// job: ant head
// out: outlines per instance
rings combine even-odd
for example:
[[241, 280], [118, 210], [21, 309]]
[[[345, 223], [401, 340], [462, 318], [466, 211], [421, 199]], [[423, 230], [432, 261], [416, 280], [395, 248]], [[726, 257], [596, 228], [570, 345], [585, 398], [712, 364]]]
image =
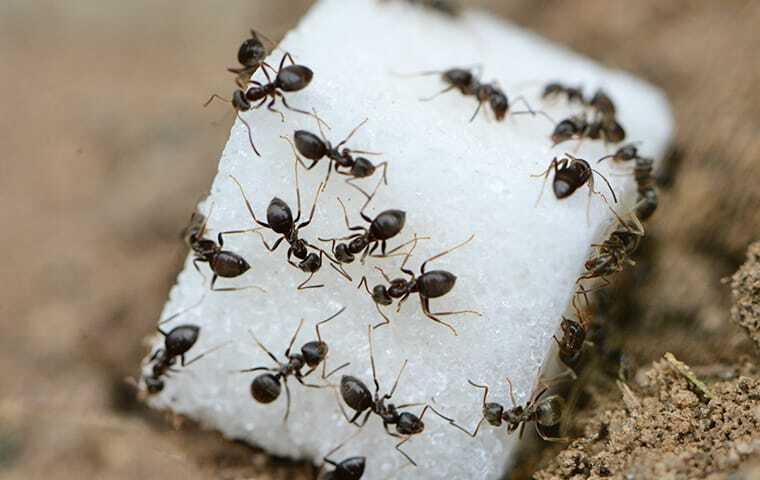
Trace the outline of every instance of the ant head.
[[270, 373], [265, 373], [255, 377], [251, 384], [250, 390], [253, 397], [258, 403], [271, 403], [279, 397], [281, 391], [281, 387], [279, 377]]
[[284, 235], [288, 234], [293, 229], [293, 217], [291, 209], [284, 201], [277, 197], [274, 197], [271, 201], [267, 209], [267, 222], [274, 232]]
[[309, 85], [313, 77], [313, 71], [307, 67], [302, 65], [290, 65], [283, 68], [278, 72], [275, 82], [280, 89], [287, 92], [299, 91]]
[[237, 58], [239, 63], [247, 67], [256, 66], [267, 57], [267, 50], [255, 34], [255, 31], [254, 34], [251, 38], [246, 39], [240, 46], [238, 51]]
[[329, 349], [327, 343], [320, 341], [309, 341], [301, 347], [301, 352], [304, 360], [308, 366], [313, 368], [322, 362], [327, 356]]
[[241, 90], [237, 90], [233, 93], [232, 100], [232, 104], [235, 110], [244, 112], [251, 109], [251, 105], [248, 98], [248, 93]]
[[294, 134], [294, 141], [296, 148], [301, 155], [311, 160], [318, 160], [324, 157], [328, 153], [329, 145], [324, 141], [313, 133], [303, 130], [297, 130]]
[[367, 159], [363, 157], [357, 157], [351, 167], [351, 175], [356, 178], [364, 178], [372, 175], [375, 171], [376, 167]]
[[197, 340], [200, 332], [200, 327], [193, 325], [181, 325], [174, 328], [166, 335], [165, 342], [166, 355], [169, 357], [175, 357], [183, 354], [190, 350]]
[[372, 222], [369, 229], [370, 237], [377, 240], [386, 240], [391, 238], [398, 234], [404, 227], [406, 212], [399, 210], [387, 210], [380, 213]]
[[399, 434], [405, 435], [411, 435], [421, 433], [424, 429], [425, 426], [423, 421], [417, 416], [409, 412], [403, 412], [399, 416], [396, 428]]
[[[345, 243], [341, 243], [336, 246], [334, 251], [335, 257], [340, 263], [351, 263], [355, 260], [354, 254], [350, 251], [350, 247]], [[366, 245], [365, 245], [356, 252], [357, 253], [362, 250]]]
[[492, 109], [497, 120], [501, 120], [505, 117], [507, 112], [509, 108], [509, 104], [507, 96], [499, 89], [493, 89], [489, 97], [489, 103]]
[[372, 290], [372, 295], [373, 301], [377, 304], [386, 306], [392, 304], [392, 298], [389, 294], [387, 288], [383, 285], [375, 285]]
[[165, 385], [163, 380], [159, 378], [153, 377], [145, 377], [144, 380], [148, 394], [156, 394], [162, 391]]
[[493, 426], [500, 426], [502, 423], [503, 407], [501, 404], [493, 402], [489, 402], [484, 405], [483, 410], [483, 416], [488, 423]]
[[298, 265], [301, 270], [307, 273], [313, 273], [319, 270], [322, 265], [322, 261], [319, 255], [311, 251]]
[[373, 398], [368, 388], [362, 381], [355, 377], [348, 375], [341, 377], [340, 393], [345, 403], [351, 408], [356, 411], [364, 411], [370, 408], [373, 403]]
[[368, 241], [366, 236], [359, 236], [350, 241], [347, 248], [349, 253], [353, 254], [357, 254], [363, 251], [368, 245]]

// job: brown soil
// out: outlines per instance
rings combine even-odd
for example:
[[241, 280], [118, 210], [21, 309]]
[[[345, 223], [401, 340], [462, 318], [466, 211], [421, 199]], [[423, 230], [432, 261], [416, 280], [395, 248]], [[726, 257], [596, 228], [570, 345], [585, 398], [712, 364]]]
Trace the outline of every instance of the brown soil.
[[749, 336], [755, 341], [756, 345], [760, 348], [760, 242], [756, 242], [749, 247], [747, 254], [747, 260], [741, 268], [732, 278], [731, 285], [734, 304], [731, 310], [731, 318], [733, 322], [744, 328]]
[[[134, 373], [144, 352], [140, 340], [151, 331], [184, 254], [177, 237], [193, 206], [211, 180], [228, 129], [209, 125], [226, 110], [200, 106], [211, 92], [230, 92], [233, 83], [223, 69], [234, 61], [235, 48], [251, 25], [276, 38], [293, 25], [309, 1], [257, 2], [226, 0], [222, 9], [214, 2], [135, 1], [131, 2], [0, 2], [0, 87], [9, 106], [0, 118], [0, 197], [3, 219], [0, 320], [0, 476], [11, 479], [136, 478], [309, 478], [310, 467], [283, 462], [187, 424], [179, 430], [138, 403], [122, 379]], [[671, 98], [678, 126], [675, 155], [660, 176], [661, 207], [647, 226], [648, 236], [638, 256], [639, 266], [621, 277], [596, 314], [606, 336], [594, 368], [577, 385], [570, 434], [582, 434], [584, 424], [637, 425], [618, 421], [623, 403], [610, 371], [618, 371], [614, 358], [623, 351], [633, 371], [670, 351], [700, 372], [740, 371], [753, 386], [757, 373], [744, 369], [744, 355], [756, 355], [751, 340], [729, 320], [731, 292], [720, 280], [738, 270], [746, 248], [760, 233], [760, 162], [759, 39], [760, 4], [748, 2], [583, 1], [494, 0], [482, 3], [532, 29], [606, 63], [633, 71], [663, 87]], [[631, 387], [651, 414], [667, 414], [666, 401], [684, 389], [683, 381], [657, 370], [649, 385]], [[540, 464], [561, 473], [549, 463], [557, 450], [527, 449], [516, 475], [529, 476]], [[736, 436], [712, 446], [716, 459], [735, 448], [741, 468], [760, 468]], [[722, 400], [708, 415], [740, 402], [738, 377], [710, 385]], [[733, 470], [737, 467], [715, 459], [710, 471]], [[624, 453], [606, 468], [625, 468]], [[603, 445], [599, 439], [587, 438], [582, 445]], [[621, 442], [619, 448], [642, 447]]]

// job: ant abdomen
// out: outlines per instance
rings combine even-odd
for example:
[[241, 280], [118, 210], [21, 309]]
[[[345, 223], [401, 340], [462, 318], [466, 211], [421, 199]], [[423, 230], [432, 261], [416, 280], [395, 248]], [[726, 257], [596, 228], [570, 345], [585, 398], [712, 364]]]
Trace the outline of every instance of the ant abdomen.
[[311, 160], [318, 160], [324, 157], [328, 152], [328, 146], [317, 136], [310, 132], [302, 130], [297, 130], [294, 134], [294, 140], [296, 148], [301, 155]]
[[278, 398], [281, 392], [281, 385], [278, 377], [270, 373], [267, 373], [256, 376], [251, 384], [250, 388], [252, 396], [257, 402], [266, 404], [272, 402]]
[[209, 261], [209, 264], [213, 272], [220, 277], [229, 278], [237, 277], [243, 274], [249, 270], [250, 266], [244, 258], [232, 252], [224, 251], [220, 251], [215, 255], [213, 255]]
[[550, 427], [559, 423], [562, 418], [562, 413], [564, 410], [564, 401], [559, 395], [553, 395], [546, 398], [536, 405], [535, 414], [535, 420], [539, 425]]
[[197, 341], [200, 331], [200, 327], [193, 325], [181, 325], [173, 329], [166, 335], [165, 344], [166, 350], [163, 354], [169, 358], [175, 357], [183, 355], [189, 351]]
[[280, 69], [277, 75], [276, 80], [279, 88], [284, 91], [287, 92], [299, 91], [309, 85], [313, 77], [313, 71], [308, 67], [301, 65], [290, 65]]
[[292, 228], [293, 222], [293, 217], [292, 212], [287, 203], [275, 196], [271, 201], [266, 211], [267, 221], [271, 228], [274, 232], [283, 235], [288, 234]]
[[426, 297], [431, 298], [436, 298], [445, 295], [452, 290], [455, 285], [457, 279], [456, 275], [444, 270], [433, 270], [435, 271], [426, 272], [417, 279], [416, 285], [419, 292]]
[[357, 378], [349, 375], [346, 375], [341, 378], [340, 392], [343, 399], [348, 406], [355, 411], [360, 412], [367, 410], [372, 406], [373, 402], [372, 396], [370, 392], [363, 382]]
[[372, 222], [369, 229], [370, 236], [374, 239], [379, 240], [386, 240], [391, 238], [399, 233], [404, 228], [406, 212], [399, 210], [386, 210], [379, 214]]

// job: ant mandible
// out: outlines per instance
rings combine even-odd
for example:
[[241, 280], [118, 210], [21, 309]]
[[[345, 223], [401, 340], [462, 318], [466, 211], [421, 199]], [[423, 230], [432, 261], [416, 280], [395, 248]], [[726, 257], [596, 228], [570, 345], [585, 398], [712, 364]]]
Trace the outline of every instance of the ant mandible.
[[[257, 345], [276, 363], [278, 367], [267, 367], [263, 366], [240, 370], [239, 373], [245, 373], [263, 370], [269, 372], [258, 375], [254, 378], [250, 387], [251, 395], [257, 402], [267, 404], [273, 402], [278, 398], [284, 384], [286, 395], [286, 408], [283, 421], [288, 419], [290, 408], [290, 393], [287, 381], [288, 377], [292, 376], [302, 385], [313, 388], [323, 388], [327, 385], [319, 385], [307, 383], [303, 381], [322, 364], [322, 370], [321, 379], [326, 379], [336, 372], [349, 365], [349, 363], [343, 364], [326, 374], [326, 360], [329, 349], [327, 343], [322, 340], [319, 327], [339, 316], [345, 310], [345, 306], [328, 318], [317, 323], [315, 327], [317, 340], [305, 343], [301, 348], [299, 353], [290, 353], [299, 332], [305, 320], [301, 319], [284, 355], [286, 361], [282, 362], [272, 353], [250, 332]], [[302, 369], [306, 366], [310, 367], [308, 371], [303, 374]]]
[[[341, 378], [340, 395], [348, 407], [355, 411], [353, 417], [349, 419], [340, 402], [339, 405], [349, 423], [357, 425], [361, 428], [366, 424], [371, 414], [377, 414], [381, 419], [386, 433], [402, 440], [394, 447], [413, 465], [417, 465], [410, 456], [403, 451], [400, 447], [409, 440], [412, 436], [423, 432], [425, 427], [423, 420], [425, 413], [430, 410], [450, 423], [454, 420], [443, 415], [428, 404], [415, 403], [396, 405], [385, 402], [393, 397], [401, 376], [407, 364], [407, 359], [403, 362], [402, 366], [390, 392], [383, 395], [379, 394], [380, 389], [375, 367], [372, 337], [372, 327], [368, 325], [368, 334], [370, 350], [370, 359], [375, 389], [374, 397], [368, 388], [360, 379], [346, 374]], [[419, 416], [412, 413], [398, 411], [405, 408], [421, 405], [425, 405]], [[366, 413], [359, 424], [355, 423], [362, 413]], [[390, 432], [389, 425], [395, 425], [396, 432]]]
[[[214, 291], [236, 291], [254, 288], [266, 293], [264, 289], [258, 286], [215, 288], [215, 283], [219, 277], [228, 278], [235, 278], [244, 274], [251, 268], [248, 262], [239, 254], [223, 249], [224, 243], [223, 235], [236, 234], [249, 232], [252, 230], [234, 230], [219, 232], [217, 236], [217, 241], [203, 237], [206, 231], [208, 218], [196, 212], [192, 216], [184, 235], [186, 242], [194, 253], [193, 266], [202, 275], [198, 263], [207, 263], [213, 274], [210, 287]], [[209, 211], [213, 211], [214, 205], [212, 204]]]
[[366, 276], [362, 278], [357, 288], [363, 285], [375, 304], [377, 310], [384, 320], [372, 328], [377, 328], [390, 323], [390, 319], [380, 310], [380, 305], [391, 305], [394, 299], [400, 299], [397, 306], [397, 313], [401, 306], [411, 294], [418, 293], [423, 313], [428, 318], [450, 329], [455, 336], [459, 334], [454, 327], [438, 318], [438, 316], [452, 315], [469, 313], [481, 316], [479, 312], [471, 310], [465, 310], [441, 312], [430, 312], [430, 299], [444, 296], [452, 290], [457, 280], [457, 276], [445, 270], [435, 270], [426, 272], [426, 266], [429, 262], [442, 257], [467, 244], [473, 239], [475, 235], [471, 235], [467, 240], [451, 248], [429, 258], [421, 264], [419, 278], [413, 271], [406, 268], [406, 264], [416, 246], [417, 237], [415, 237], [413, 246], [405, 256], [400, 268], [401, 272], [410, 276], [409, 280], [401, 278], [390, 279], [380, 267], [375, 267], [381, 274], [389, 286], [378, 284], [370, 291]]

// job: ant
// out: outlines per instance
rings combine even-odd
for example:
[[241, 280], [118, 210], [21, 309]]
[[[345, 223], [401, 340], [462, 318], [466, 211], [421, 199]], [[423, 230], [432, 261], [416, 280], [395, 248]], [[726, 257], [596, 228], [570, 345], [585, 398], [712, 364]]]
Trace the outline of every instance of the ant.
[[[300, 230], [308, 226], [313, 219], [322, 184], [318, 186], [308, 219], [299, 223], [301, 216], [301, 199], [298, 178], [298, 164], [294, 163], [295, 168], [296, 190], [298, 209], [295, 219], [288, 204], [278, 197], [274, 197], [270, 202], [266, 212], [267, 222], [260, 221], [256, 216], [241, 184], [235, 177], [229, 175], [239, 189], [249, 212], [255, 223], [280, 235], [271, 248], [259, 231], [258, 232], [266, 249], [271, 252], [275, 251], [284, 240], [289, 244], [287, 255], [288, 263], [310, 275], [296, 288], [301, 290], [312, 288], [319, 288], [324, 285], [316, 285], [306, 286], [313, 276], [321, 267], [324, 250], [299, 237]], [[297, 263], [291, 260], [292, 255], [301, 261]], [[319, 253], [309, 252], [309, 248], [319, 251]]]
[[545, 117], [553, 124], [554, 120], [543, 111], [534, 111], [525, 98], [520, 96], [513, 100], [513, 104], [520, 100], [528, 110], [520, 111], [510, 111], [510, 102], [506, 94], [496, 82], [484, 83], [470, 70], [462, 68], [452, 68], [442, 72], [438, 71], [421, 72], [422, 75], [440, 74], [443, 82], [449, 85], [436, 94], [422, 99], [424, 101], [429, 101], [443, 94], [455, 89], [459, 90], [464, 96], [475, 96], [479, 104], [470, 119], [470, 123], [474, 120], [485, 102], [488, 102], [497, 121], [503, 120], [507, 114], [513, 115], [530, 114], [534, 116], [538, 113]]
[[637, 184], [638, 196], [635, 211], [637, 217], [643, 221], [647, 220], [654, 212], [658, 205], [658, 199], [654, 179], [652, 175], [653, 167], [653, 159], [640, 156], [636, 144], [628, 144], [618, 149], [615, 153], [600, 158], [597, 163], [609, 158], [616, 162], [636, 161], [633, 172], [635, 180]]
[[466, 310], [442, 312], [431, 312], [429, 302], [431, 298], [442, 297], [452, 290], [458, 278], [453, 274], [444, 270], [425, 271], [426, 266], [430, 261], [440, 258], [465, 245], [474, 239], [472, 234], [467, 240], [451, 248], [429, 258], [422, 263], [419, 277], [412, 271], [405, 267], [419, 239], [415, 237], [413, 246], [405, 256], [400, 268], [401, 272], [411, 277], [408, 281], [402, 278], [390, 279], [380, 267], [375, 267], [381, 274], [388, 284], [387, 287], [381, 284], [377, 285], [370, 291], [366, 276], [362, 278], [357, 288], [363, 285], [375, 304], [377, 310], [384, 320], [372, 328], [377, 328], [390, 323], [390, 319], [380, 310], [380, 305], [386, 306], [391, 305], [394, 299], [400, 299], [397, 306], [397, 312], [411, 294], [418, 293], [424, 315], [433, 321], [441, 324], [451, 330], [454, 335], [458, 335], [454, 327], [438, 318], [437, 316], [451, 315], [469, 313], [481, 316], [479, 312], [471, 310]]
[[[385, 402], [393, 397], [401, 376], [407, 364], [407, 359], [403, 362], [402, 366], [390, 392], [383, 395], [379, 394], [380, 387], [377, 378], [373, 352], [372, 327], [368, 325], [368, 333], [370, 352], [370, 359], [375, 389], [374, 396], [364, 382], [357, 378], [346, 374], [341, 378], [340, 395], [348, 407], [356, 412], [350, 420], [340, 402], [339, 405], [348, 422], [361, 428], [366, 424], [371, 414], [376, 414], [381, 418], [385, 431], [391, 436], [402, 439], [395, 447], [413, 466], [417, 465], [411, 457], [399, 448], [413, 436], [423, 432], [425, 427], [423, 419], [428, 409], [452, 424], [453, 420], [441, 414], [431, 406], [427, 404], [414, 403], [397, 405]], [[425, 405], [419, 416], [409, 412], [400, 412], [402, 408]], [[363, 412], [364, 417], [359, 424], [355, 422]], [[390, 431], [389, 425], [395, 425], [396, 432]]]
[[[283, 113], [273, 108], [277, 98], [280, 98], [284, 106], [292, 111], [311, 116], [310, 112], [291, 107], [287, 102], [283, 92], [293, 92], [302, 90], [309, 85], [313, 77], [313, 72], [310, 68], [295, 63], [290, 53], [284, 53], [277, 71], [266, 63], [261, 64], [261, 69], [267, 80], [266, 84], [253, 80], [249, 82], [251, 86], [245, 90], [239, 89], [234, 92], [231, 100], [226, 99], [214, 93], [204, 105], [208, 106], [212, 100], [217, 99], [226, 103], [231, 103], [238, 117], [244, 124], [248, 130], [249, 139], [255, 154], [261, 156], [253, 142], [250, 126], [239, 113], [259, 109], [266, 101], [271, 96], [267, 109], [280, 115], [283, 122], [285, 118]], [[276, 75], [273, 82], [266, 68], [271, 69]], [[286, 58], [290, 60], [291, 65], [283, 67]]]
[[[383, 171], [382, 176], [383, 181], [387, 186], [387, 162], [382, 162], [376, 165], [364, 157], [354, 157], [354, 154], [377, 155], [380, 153], [342, 148], [352, 137], [368, 120], [366, 118], [350, 132], [347, 137], [340, 142], [334, 147], [327, 139], [322, 128], [322, 124], [317, 122], [321, 137], [304, 130], [295, 130], [292, 143], [287, 137], [281, 137], [290, 143], [297, 160], [306, 170], [310, 170], [316, 166], [323, 157], [328, 159], [327, 173], [323, 185], [327, 185], [333, 165], [336, 173], [351, 177], [345, 181], [351, 185], [353, 180], [370, 177], [374, 174], [377, 168], [382, 167]], [[299, 154], [313, 162], [307, 166], [300, 158]], [[313, 116], [318, 117], [315, 111]]]
[[[360, 456], [350, 457], [339, 462], [330, 459], [329, 457], [342, 448], [347, 443], [359, 434], [362, 430], [358, 430], [351, 435], [337, 446], [328, 452], [323, 458], [323, 464], [321, 465], [316, 478], [324, 480], [359, 480], [363, 476], [366, 465], [366, 457]], [[322, 475], [325, 464], [333, 465], [334, 470], [326, 472]]]
[[603, 138], [605, 142], [614, 143], [622, 142], [625, 138], [626, 134], [623, 128], [614, 117], [604, 116], [590, 122], [584, 114], [580, 115], [574, 115], [563, 120], [556, 124], [551, 136], [554, 146], [567, 140], [588, 138], [592, 140]]
[[564, 95], [569, 103], [574, 103], [585, 104], [584, 96], [581, 87], [570, 87], [558, 82], [551, 82], [545, 86], [542, 95], [543, 99], [555, 98]]
[[614, 118], [616, 114], [616, 108], [614, 103], [607, 93], [601, 89], [597, 89], [592, 98], [588, 100], [587, 105], [603, 117]]
[[168, 331], [164, 331], [160, 326], [197, 307], [205, 297], [205, 293], [196, 304], [186, 309], [176, 313], [159, 322], [157, 330], [164, 338], [164, 347], [156, 350], [148, 361], [155, 362], [150, 370], [150, 375], [142, 375], [148, 394], [156, 394], [162, 391], [165, 386], [164, 378], [169, 377], [169, 372], [176, 372], [175, 366], [179, 357], [181, 367], [186, 367], [199, 360], [208, 354], [224, 346], [222, 345], [207, 351], [190, 360], [186, 360], [185, 355], [196, 343], [200, 334], [200, 326], [185, 324], [177, 326]]
[[[602, 244], [591, 245], [597, 249], [596, 255], [586, 261], [584, 265], [586, 272], [578, 278], [577, 282], [588, 279], [599, 278], [605, 282], [600, 288], [609, 285], [608, 275], [621, 271], [627, 265], [636, 265], [630, 257], [636, 250], [645, 234], [645, 229], [635, 214], [631, 212], [631, 220], [625, 221], [612, 209], [611, 209], [618, 221], [618, 226]], [[592, 291], [583, 289], [584, 292]]]
[[519, 428], [519, 435], [521, 439], [526, 422], [533, 422], [537, 433], [544, 441], [557, 442], [567, 441], [561, 437], [550, 437], [543, 433], [540, 427], [553, 427], [561, 421], [564, 408], [564, 401], [559, 395], [552, 395], [541, 399], [549, 387], [545, 385], [538, 393], [534, 393], [525, 405], [517, 405], [513, 393], [512, 382], [507, 378], [509, 394], [513, 407], [508, 409], [499, 403], [487, 401], [489, 388], [487, 385], [479, 385], [468, 379], [468, 383], [474, 387], [485, 390], [482, 401], [482, 416], [474, 431], [470, 432], [455, 423], [450, 424], [474, 438], [477, 434], [484, 421], [495, 427], [501, 426], [502, 422], [506, 423], [507, 433], [510, 434]]
[[589, 189], [589, 208], [590, 206], [590, 198], [593, 193], [597, 193], [606, 201], [604, 195], [594, 189], [594, 174], [599, 175], [604, 181], [608, 187], [612, 195], [614, 202], [617, 203], [617, 198], [614, 191], [606, 177], [596, 170], [592, 168], [586, 160], [565, 153], [565, 157], [558, 161], [556, 157], [552, 160], [547, 168], [544, 172], [530, 176], [534, 177], [544, 177], [544, 183], [536, 204], [540, 202], [549, 175], [553, 169], [555, 173], [552, 185], [554, 194], [556, 198], [561, 200], [570, 196], [579, 188], [585, 184]]
[[228, 67], [228, 71], [237, 75], [236, 82], [241, 88], [245, 88], [247, 82], [256, 71], [260, 67], [265, 64], [264, 60], [270, 52], [264, 45], [261, 40], [262, 38], [272, 45], [275, 43], [265, 36], [252, 29], [250, 31], [251, 36], [240, 45], [237, 55], [238, 61], [242, 67]]
[[[553, 337], [558, 346], [558, 355], [560, 359], [570, 370], [574, 374], [572, 370], [579, 362], [583, 348], [586, 342], [587, 329], [586, 322], [584, 318], [576, 304], [576, 300], [577, 296], [573, 296], [572, 304], [577, 316], [578, 320], [571, 319], [563, 316], [560, 326], [562, 334], [561, 338]], [[582, 295], [586, 296], [586, 291], [584, 290]]]
[[[302, 385], [314, 388], [323, 388], [323, 385], [308, 384], [303, 381], [322, 364], [321, 378], [326, 379], [339, 370], [349, 365], [347, 362], [325, 375], [326, 361], [329, 349], [328, 345], [322, 339], [320, 332], [320, 326], [332, 320], [345, 311], [345, 306], [328, 318], [317, 323], [315, 327], [317, 340], [304, 343], [299, 353], [290, 353], [299, 332], [305, 320], [301, 319], [284, 355], [287, 362], [282, 362], [272, 353], [250, 332], [258, 346], [276, 363], [278, 367], [256, 367], [238, 371], [244, 373], [264, 370], [268, 372], [259, 375], [254, 378], [250, 387], [251, 395], [257, 402], [267, 404], [272, 402], [279, 397], [281, 390], [281, 383], [285, 385], [286, 399], [286, 408], [283, 422], [288, 419], [290, 408], [290, 393], [287, 381], [288, 376], [292, 376]], [[302, 370], [306, 365], [310, 369], [303, 374]]]
[[[184, 233], [184, 239], [194, 253], [193, 266], [202, 275], [198, 263], [207, 263], [213, 274], [210, 287], [214, 291], [236, 291], [253, 288], [266, 292], [263, 288], [253, 285], [246, 287], [215, 288], [215, 283], [219, 277], [228, 278], [235, 278], [244, 274], [250, 269], [249, 263], [239, 254], [223, 249], [224, 243], [223, 235], [235, 234], [248, 232], [251, 230], [233, 230], [221, 232], [217, 235], [217, 241], [203, 237], [206, 231], [208, 218], [199, 213], [195, 212], [191, 217], [189, 224]], [[213, 211], [213, 203], [210, 210]]]
[[[362, 252], [362, 263], [367, 255], [372, 255], [379, 246], [383, 257], [388, 256], [387, 247], [387, 241], [400, 233], [405, 224], [406, 212], [401, 210], [391, 209], [383, 211], [373, 219], [366, 215], [364, 211], [376, 194], [382, 179], [377, 184], [371, 195], [367, 195], [362, 189], [352, 184], [351, 185], [365, 195], [367, 199], [359, 212], [363, 220], [369, 224], [369, 228], [362, 226], [351, 226], [349, 222], [345, 207], [339, 198], [338, 201], [343, 209], [345, 223], [349, 231], [359, 231], [363, 233], [355, 233], [345, 237], [329, 239], [319, 238], [320, 241], [327, 242], [350, 240], [349, 244], [339, 244], [335, 250], [336, 254], [341, 250], [340, 254], [343, 259], [335, 263], [349, 263], [353, 261], [353, 256]], [[390, 251], [396, 251], [399, 247]]]

